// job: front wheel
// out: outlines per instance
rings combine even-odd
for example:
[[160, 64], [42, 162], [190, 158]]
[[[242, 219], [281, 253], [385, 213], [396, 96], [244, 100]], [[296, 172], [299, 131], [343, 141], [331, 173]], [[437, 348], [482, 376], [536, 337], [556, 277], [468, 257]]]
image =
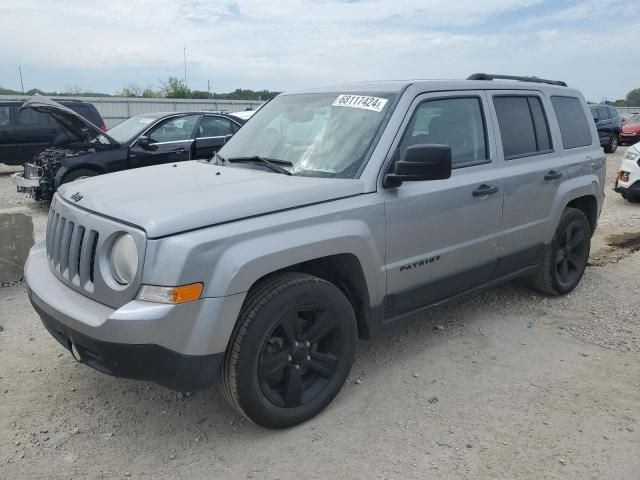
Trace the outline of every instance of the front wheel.
[[582, 211], [574, 208], [566, 208], [561, 217], [552, 241], [550, 245], [546, 246], [539, 268], [530, 278], [530, 282], [535, 289], [543, 293], [551, 295], [565, 295], [574, 289], [580, 281], [586, 268], [590, 252], [591, 228], [587, 218]]
[[240, 313], [237, 326], [231, 339], [219, 377], [222, 389], [232, 406], [256, 424], [269, 428], [287, 428], [308, 420], [324, 409], [335, 397], [345, 382], [354, 359], [357, 337], [355, 315], [347, 298], [336, 286], [319, 278], [303, 273], [288, 272], [267, 277], [250, 290]]

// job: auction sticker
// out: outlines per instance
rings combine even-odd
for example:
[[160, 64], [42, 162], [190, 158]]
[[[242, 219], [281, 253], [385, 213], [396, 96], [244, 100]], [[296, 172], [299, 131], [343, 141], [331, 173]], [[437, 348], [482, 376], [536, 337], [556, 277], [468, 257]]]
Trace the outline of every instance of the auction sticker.
[[383, 98], [370, 96], [352, 95], [343, 94], [345, 95], [339, 95], [333, 103], [332, 106], [358, 108], [377, 112], [381, 112], [388, 100]]

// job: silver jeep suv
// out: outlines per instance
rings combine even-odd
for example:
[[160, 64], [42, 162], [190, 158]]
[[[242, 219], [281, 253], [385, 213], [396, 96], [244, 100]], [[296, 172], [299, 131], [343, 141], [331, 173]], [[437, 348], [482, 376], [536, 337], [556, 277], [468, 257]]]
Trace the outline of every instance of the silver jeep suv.
[[605, 156], [583, 95], [563, 83], [535, 78], [476, 74], [464, 81], [421, 81], [360, 83], [282, 94], [265, 105], [211, 160], [164, 164], [74, 182], [61, 188], [51, 203], [46, 240], [34, 246], [24, 269], [30, 297], [47, 330], [78, 360], [107, 374], [152, 381], [183, 391], [207, 387], [217, 378], [230, 403], [251, 420], [264, 427], [281, 428], [297, 424], [321, 412], [341, 389], [349, 373], [358, 339], [369, 339], [414, 313], [517, 277], [527, 276], [535, 289], [550, 295], [563, 295], [577, 287], [587, 264], [591, 240], [604, 198]]

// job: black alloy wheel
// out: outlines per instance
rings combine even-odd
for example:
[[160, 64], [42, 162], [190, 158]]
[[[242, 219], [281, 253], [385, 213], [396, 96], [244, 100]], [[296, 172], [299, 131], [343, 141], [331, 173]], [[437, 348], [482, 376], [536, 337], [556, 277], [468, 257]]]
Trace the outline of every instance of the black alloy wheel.
[[254, 423], [269, 428], [287, 428], [305, 421], [319, 413], [333, 400], [344, 384], [354, 359], [357, 337], [355, 314], [350, 302], [342, 291], [333, 284], [312, 275], [296, 272], [284, 272], [265, 278], [252, 287], [246, 297], [220, 371], [219, 382], [225, 395], [232, 406]]
[[589, 251], [589, 238], [590, 234], [582, 221], [578, 220], [574, 220], [566, 226], [564, 232], [561, 237], [556, 252], [556, 274], [559, 282], [562, 286], [567, 287], [575, 285], [582, 275], [588, 259]]

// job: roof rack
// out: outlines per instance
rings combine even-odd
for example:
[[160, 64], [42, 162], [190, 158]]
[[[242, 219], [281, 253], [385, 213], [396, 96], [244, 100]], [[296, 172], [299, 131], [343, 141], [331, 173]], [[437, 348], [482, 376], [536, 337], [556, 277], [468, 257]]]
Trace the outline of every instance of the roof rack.
[[555, 80], [551, 80], [535, 77], [520, 76], [502, 75], [494, 74], [476, 73], [471, 75], [466, 79], [471, 80], [492, 80], [496, 79], [511, 80], [535, 83], [540, 83], [566, 87], [567, 86], [566, 82], [562, 81]]

